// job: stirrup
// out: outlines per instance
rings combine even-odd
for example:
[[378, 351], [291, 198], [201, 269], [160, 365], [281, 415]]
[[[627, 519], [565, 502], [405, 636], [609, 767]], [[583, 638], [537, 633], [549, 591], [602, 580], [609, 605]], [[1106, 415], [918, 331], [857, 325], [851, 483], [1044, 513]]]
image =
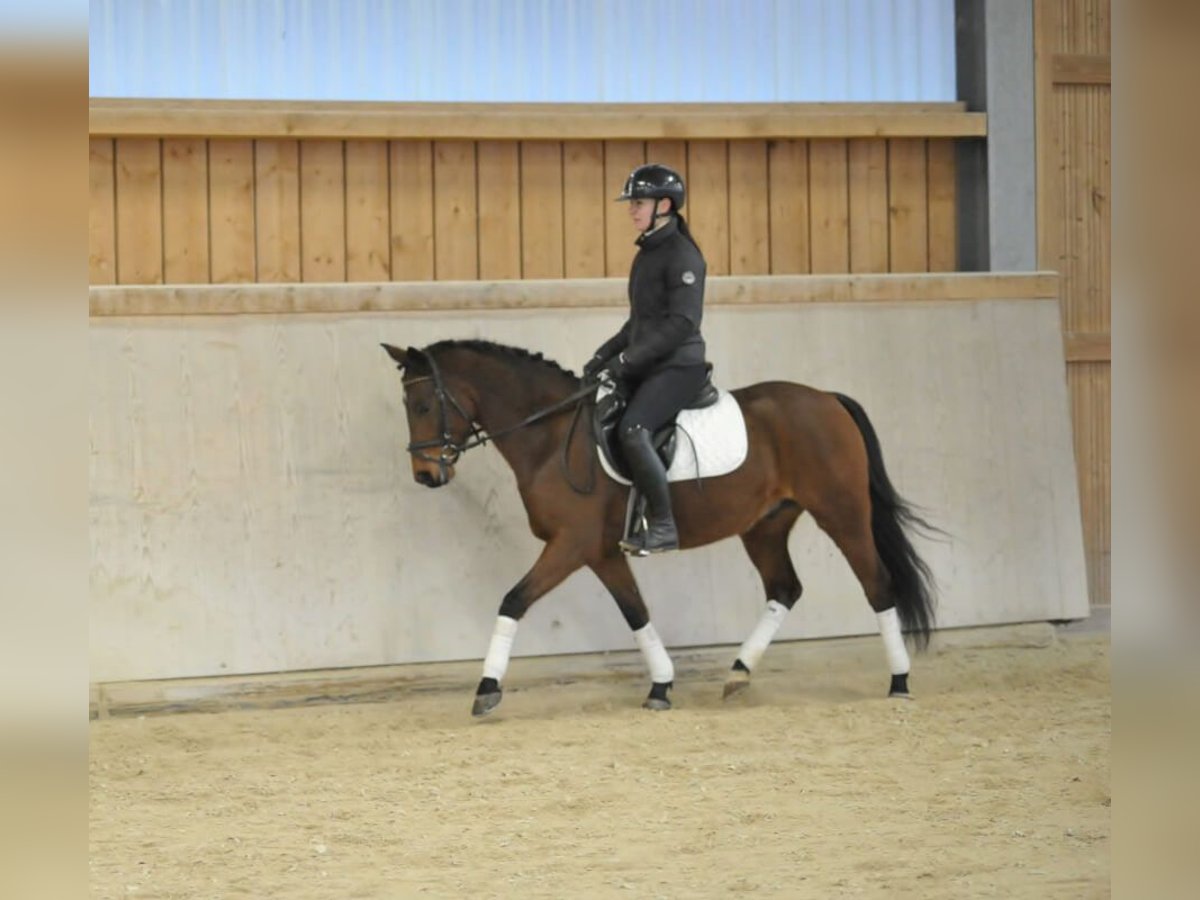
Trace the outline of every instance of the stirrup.
[[626, 537], [621, 539], [618, 543], [619, 548], [628, 555], [640, 557], [648, 556], [650, 552], [645, 549], [645, 546], [640, 535], [634, 538]]
[[645, 529], [632, 538], [626, 537], [619, 541], [619, 547], [628, 554], [641, 557], [662, 552], [667, 552], [679, 549], [679, 544], [677, 532], [675, 538], [667, 543], [651, 548], [647, 548], [647, 539], [650, 529]]

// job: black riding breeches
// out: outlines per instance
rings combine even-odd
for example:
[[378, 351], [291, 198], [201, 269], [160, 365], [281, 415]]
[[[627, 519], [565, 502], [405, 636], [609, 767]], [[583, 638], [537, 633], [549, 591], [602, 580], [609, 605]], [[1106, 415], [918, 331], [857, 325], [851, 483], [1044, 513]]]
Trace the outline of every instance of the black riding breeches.
[[635, 387], [620, 422], [618, 433], [622, 433], [631, 426], [639, 425], [651, 432], [669, 423], [681, 409], [697, 397], [707, 378], [707, 367], [703, 365], [666, 368], [653, 372]]

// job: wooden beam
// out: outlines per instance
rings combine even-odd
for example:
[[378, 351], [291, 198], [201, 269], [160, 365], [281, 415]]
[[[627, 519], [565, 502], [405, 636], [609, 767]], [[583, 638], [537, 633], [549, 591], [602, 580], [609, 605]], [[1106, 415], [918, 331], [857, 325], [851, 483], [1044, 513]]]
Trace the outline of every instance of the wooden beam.
[[1064, 343], [1065, 355], [1068, 362], [1111, 362], [1111, 333], [1067, 332], [1064, 335]]
[[[97, 318], [151, 316], [320, 314], [470, 310], [622, 307], [626, 304], [626, 278], [595, 278], [494, 281], [153, 286], [97, 286], [90, 288], [90, 315]], [[966, 273], [915, 275], [847, 275], [732, 276], [708, 278], [707, 302], [711, 305], [797, 304], [837, 302], [898, 303], [1016, 299], [1046, 300], [1058, 298], [1058, 274], [1039, 271], [1035, 273]]]
[[156, 136], [435, 139], [551, 139], [699, 139], [857, 137], [985, 137], [987, 114], [967, 112], [963, 103], [818, 104], [534, 104], [294, 102], [108, 99], [93, 98], [89, 104], [89, 134], [97, 136]]
[[1111, 85], [1111, 57], [1106, 55], [1054, 53], [1051, 60], [1052, 78], [1053, 84], [1074, 84]]

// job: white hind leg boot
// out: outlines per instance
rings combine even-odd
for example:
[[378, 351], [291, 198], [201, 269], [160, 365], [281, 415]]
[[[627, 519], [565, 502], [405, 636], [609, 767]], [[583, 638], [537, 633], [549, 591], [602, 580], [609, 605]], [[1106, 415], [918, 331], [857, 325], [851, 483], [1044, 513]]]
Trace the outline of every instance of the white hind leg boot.
[[906, 675], [910, 669], [910, 660], [901, 630], [897, 609], [893, 607], [877, 614], [880, 631], [882, 637], [889, 666], [892, 675]]

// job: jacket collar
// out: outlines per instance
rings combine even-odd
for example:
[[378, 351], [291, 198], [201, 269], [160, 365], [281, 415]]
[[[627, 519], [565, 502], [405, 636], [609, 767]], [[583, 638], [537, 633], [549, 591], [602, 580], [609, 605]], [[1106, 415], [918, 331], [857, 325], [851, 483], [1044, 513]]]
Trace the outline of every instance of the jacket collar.
[[670, 237], [677, 233], [679, 229], [677, 216], [672, 214], [668, 222], [658, 229], [648, 234], [643, 234], [638, 237], [635, 242], [639, 247], [649, 250], [659, 246]]

